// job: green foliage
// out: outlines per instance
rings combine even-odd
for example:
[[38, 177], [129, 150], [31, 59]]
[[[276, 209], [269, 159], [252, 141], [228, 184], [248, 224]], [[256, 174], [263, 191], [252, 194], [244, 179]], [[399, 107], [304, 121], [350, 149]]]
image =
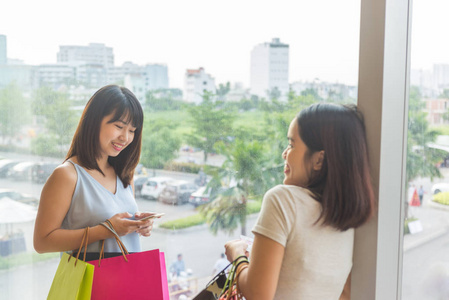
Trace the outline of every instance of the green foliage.
[[59, 257], [59, 253], [53, 253], [39, 254], [35, 252], [30, 253], [23, 253], [13, 254], [6, 257], [0, 256], [0, 270], [7, 270], [22, 265], [33, 264], [40, 261], [46, 261], [44, 260], [54, 259]]
[[418, 87], [411, 87], [410, 90], [409, 102], [408, 125], [407, 152], [406, 168], [407, 166], [406, 179], [408, 183], [418, 176], [434, 178], [435, 177], [441, 177], [441, 174], [439, 170], [436, 166], [438, 162], [442, 160], [447, 154], [443, 151], [426, 146], [430, 143], [434, 142], [439, 132], [433, 129], [430, 129], [426, 118], [426, 114], [423, 110], [425, 103], [421, 100], [421, 96]]
[[[53, 143], [48, 144], [48, 151], [52, 153], [57, 153], [61, 151], [66, 152], [75, 131], [76, 126], [80, 115], [70, 108], [72, 104], [67, 94], [55, 91], [48, 87], [42, 87], [35, 91], [33, 96], [32, 111], [36, 116], [40, 116], [43, 120], [44, 126], [48, 135], [53, 136], [48, 140], [52, 142], [56, 141], [56, 149], [50, 149], [49, 147], [53, 145]], [[35, 153], [39, 153], [41, 149], [31, 149]], [[41, 145], [42, 140], [35, 143], [35, 145]]]
[[198, 213], [198, 214], [193, 215], [179, 219], [165, 222], [160, 224], [159, 227], [162, 228], [166, 229], [175, 230], [187, 228], [193, 226], [204, 224], [206, 220], [204, 216]]
[[440, 98], [449, 99], [449, 89], [444, 89], [443, 92], [437, 97]]
[[232, 132], [232, 125], [235, 118], [235, 113], [236, 112], [224, 109], [224, 103], [221, 101], [214, 101], [212, 98], [212, 94], [205, 92], [202, 103], [197, 106], [190, 107], [188, 110], [192, 120], [193, 134], [188, 135], [188, 141], [189, 145], [202, 149], [204, 152], [204, 161], [207, 161], [208, 153], [213, 153], [215, 144], [220, 141], [222, 141], [228, 137]]
[[182, 96], [182, 91], [179, 89], [160, 89], [152, 91], [148, 91], [146, 95], [145, 106], [146, 111], [160, 111], [175, 110], [179, 110], [187, 105], [186, 103], [181, 100]]
[[201, 168], [203, 166], [192, 163], [171, 161], [165, 164], [164, 167], [165, 170], [181, 172], [197, 174]]
[[[197, 213], [197, 214], [182, 218], [175, 220], [163, 222], [158, 227], [171, 230], [175, 230], [184, 229], [193, 226], [201, 225], [206, 223], [206, 217], [201, 213]], [[260, 200], [256, 201], [248, 201], [247, 206], [247, 215], [251, 214], [258, 213], [261, 207], [261, 201]]]
[[45, 135], [41, 134], [31, 140], [31, 144], [30, 148], [32, 149], [32, 153], [40, 156], [59, 157], [63, 157], [66, 153], [65, 149], [58, 149], [58, 138], [53, 135]]
[[233, 187], [225, 190], [223, 193], [219, 194], [215, 200], [207, 204], [203, 205], [200, 209], [201, 213], [206, 219], [210, 229], [215, 236], [219, 230], [232, 234], [237, 228], [240, 223], [242, 230], [241, 234], [245, 235], [246, 219], [247, 209], [246, 202], [247, 204], [245, 192], [240, 187]]
[[443, 205], [449, 205], [449, 192], [443, 192], [433, 195], [432, 199], [433, 201]]
[[219, 99], [223, 99], [224, 96], [229, 92], [231, 88], [230, 87], [230, 82], [225, 83], [227, 84], [222, 84], [220, 83], [217, 90], [216, 91], [216, 95], [217, 95]]
[[180, 148], [181, 142], [171, 129], [166, 127], [160, 128], [153, 127], [151, 130], [147, 130], [144, 132], [148, 133], [143, 136], [142, 143], [142, 149], [141, 158], [140, 162], [146, 167], [155, 169], [159, 169], [163, 168], [166, 163], [176, 157], [176, 151]]
[[317, 101], [322, 101], [323, 99], [324, 98], [320, 97], [316, 89], [311, 88], [307, 88], [301, 92], [301, 96], [305, 96], [305, 97], [309, 96]]
[[30, 117], [29, 104], [26, 100], [21, 91], [17, 85], [12, 83], [0, 91], [0, 134], [3, 139], [9, 137], [10, 139], [18, 136], [20, 133], [24, 125], [30, 122]]

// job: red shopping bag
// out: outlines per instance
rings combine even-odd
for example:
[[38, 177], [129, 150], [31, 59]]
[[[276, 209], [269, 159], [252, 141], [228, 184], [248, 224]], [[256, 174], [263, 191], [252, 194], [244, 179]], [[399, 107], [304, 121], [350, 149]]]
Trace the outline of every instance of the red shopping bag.
[[88, 262], [95, 267], [92, 287], [91, 300], [101, 300], [105, 299], [112, 300], [134, 299], [149, 300], [169, 300], [168, 284], [167, 279], [164, 253], [157, 250], [159, 249], [129, 254], [125, 255], [127, 252], [117, 235], [116, 239], [122, 249], [123, 256], [112, 257]]

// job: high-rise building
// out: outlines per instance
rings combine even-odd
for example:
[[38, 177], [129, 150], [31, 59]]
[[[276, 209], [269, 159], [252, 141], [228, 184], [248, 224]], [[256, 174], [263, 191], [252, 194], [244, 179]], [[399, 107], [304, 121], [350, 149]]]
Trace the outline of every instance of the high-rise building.
[[169, 89], [168, 73], [168, 69], [166, 65], [160, 64], [147, 64], [144, 68], [145, 86], [145, 90]]
[[6, 36], [4, 35], [0, 35], [0, 65], [5, 65], [7, 62], [7, 45]]
[[216, 93], [215, 80], [210, 74], [205, 73], [204, 68], [200, 67], [202, 68], [196, 69], [188, 69], [185, 74], [184, 91], [184, 100], [188, 102], [201, 103], [205, 90], [212, 93]]
[[286, 99], [289, 89], [289, 45], [287, 44], [281, 43], [279, 38], [273, 38], [271, 42], [268, 42], [257, 45], [252, 49], [251, 56], [250, 85], [251, 93], [260, 97], [267, 98], [271, 95], [281, 99]]
[[441, 89], [445, 89], [449, 88], [449, 64], [434, 64], [433, 69], [434, 80], [437, 88]]
[[60, 50], [57, 54], [57, 63], [78, 63], [80, 62], [93, 65], [96, 64], [102, 65], [104, 67], [114, 67], [114, 59], [113, 48], [107, 47], [101, 43], [91, 43], [87, 46], [60, 46]]

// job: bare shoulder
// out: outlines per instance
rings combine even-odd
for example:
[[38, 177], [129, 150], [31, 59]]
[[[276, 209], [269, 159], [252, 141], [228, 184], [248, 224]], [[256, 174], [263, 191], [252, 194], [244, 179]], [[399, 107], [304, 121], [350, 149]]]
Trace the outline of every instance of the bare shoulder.
[[67, 161], [62, 164], [55, 168], [55, 169], [49, 178], [47, 182], [51, 185], [54, 184], [68, 186], [75, 186], [77, 179], [77, 173], [75, 168], [73, 164]]

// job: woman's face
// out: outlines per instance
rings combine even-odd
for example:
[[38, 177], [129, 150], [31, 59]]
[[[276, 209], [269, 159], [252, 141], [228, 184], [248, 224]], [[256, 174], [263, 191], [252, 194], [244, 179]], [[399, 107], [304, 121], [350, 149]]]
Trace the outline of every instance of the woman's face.
[[294, 185], [302, 187], [306, 187], [309, 181], [310, 176], [312, 169], [312, 164], [311, 159], [307, 158], [306, 160], [306, 154], [308, 149], [302, 140], [299, 135], [298, 125], [295, 117], [291, 123], [289, 127], [287, 136], [288, 140], [288, 144], [287, 148], [283, 152], [282, 156], [284, 160], [284, 175], [285, 175], [283, 183], [287, 185]]
[[136, 128], [131, 125], [132, 124], [126, 122], [124, 117], [114, 122], [110, 123], [109, 122], [114, 116], [114, 112], [109, 115], [104, 117], [101, 123], [99, 138], [100, 144], [100, 153], [102, 158], [111, 156], [115, 157], [133, 141]]

